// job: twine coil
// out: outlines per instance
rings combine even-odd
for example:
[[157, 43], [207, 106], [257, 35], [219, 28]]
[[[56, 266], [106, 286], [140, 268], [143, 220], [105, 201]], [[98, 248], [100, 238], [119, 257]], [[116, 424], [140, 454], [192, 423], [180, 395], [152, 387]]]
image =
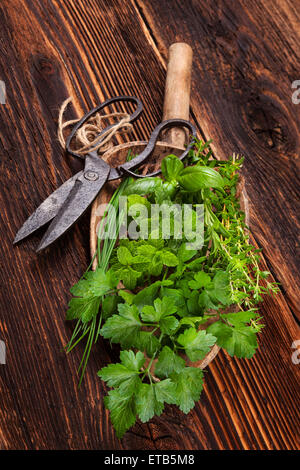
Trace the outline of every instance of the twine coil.
[[[98, 112], [79, 128], [75, 135], [76, 147], [74, 150], [77, 154], [85, 155], [92, 149], [97, 151], [99, 154], [106, 152], [109, 148], [113, 147], [112, 139], [114, 135], [127, 133], [132, 129], [132, 125], [129, 121], [130, 117], [129, 114], [122, 112], [116, 112], [102, 115]], [[77, 123], [81, 118], [65, 121], [64, 120], [64, 114], [69, 103], [73, 101], [71, 96], [63, 102], [59, 111], [58, 122], [58, 139], [63, 149], [67, 148], [66, 146], [64, 134], [64, 130], [68, 127]], [[100, 136], [99, 133], [104, 130], [103, 121], [106, 119], [112, 119], [115, 118], [122, 118]]]

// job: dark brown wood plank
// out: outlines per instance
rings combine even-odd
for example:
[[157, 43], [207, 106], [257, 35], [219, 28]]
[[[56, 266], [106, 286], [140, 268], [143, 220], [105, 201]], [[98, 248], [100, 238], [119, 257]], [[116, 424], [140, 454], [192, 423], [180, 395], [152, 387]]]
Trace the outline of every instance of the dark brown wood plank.
[[208, 1], [205, 5], [198, 1], [187, 2], [183, 11], [181, 1], [174, 1], [171, 10], [166, 2], [136, 0], [135, 4], [157, 45], [157, 55], [166, 59], [168, 46], [175, 41], [186, 41], [193, 47], [195, 56], [191, 104], [195, 116], [206, 138], [213, 139], [213, 148], [218, 158], [225, 158], [234, 151], [246, 156], [244, 171], [252, 207], [251, 227], [254, 235], [263, 249], [270, 266], [282, 286], [291, 310], [300, 319], [298, 296], [300, 282], [298, 271], [296, 250], [298, 246], [296, 213], [299, 208], [299, 133], [300, 119], [299, 106], [293, 104], [291, 83], [300, 75], [299, 65], [300, 61], [298, 44], [300, 35], [299, 1], [264, 1], [248, 0], [235, 2], [227, 1]]
[[[164, 2], [73, 0], [5, 0], [1, 3], [0, 58], [0, 79], [6, 82], [8, 103], [0, 105], [1, 209], [1, 296], [0, 335], [7, 345], [7, 364], [0, 367], [0, 449], [39, 449], [167, 449], [289, 449], [297, 447], [298, 403], [297, 366], [291, 363], [291, 343], [300, 336], [291, 312], [296, 312], [296, 274], [293, 253], [296, 232], [293, 224], [295, 195], [297, 191], [295, 169], [298, 146], [299, 114], [290, 101], [290, 82], [297, 78], [297, 19], [299, 15], [292, 2], [275, 2], [281, 14], [275, 16], [271, 2], [237, 1], [233, 7], [231, 2], [185, 2], [172, 2], [172, 9]], [[257, 242], [263, 246], [267, 263], [277, 279], [281, 280], [285, 294], [266, 301], [261, 309], [267, 325], [261, 337], [261, 349], [253, 361], [239, 361], [221, 353], [209, 368], [202, 400], [188, 417], [170, 407], [165, 415], [146, 425], [138, 424], [120, 441], [116, 439], [102, 400], [106, 389], [96, 377], [96, 371], [117, 355], [101, 340], [93, 352], [82, 388], [78, 391], [76, 369], [83, 349], [66, 356], [62, 349], [72, 329], [64, 321], [70, 286], [79, 279], [89, 261], [89, 215], [47, 253], [38, 256], [33, 252], [39, 237], [34, 237], [13, 249], [11, 243], [15, 232], [36, 206], [80, 165], [64, 157], [56, 139], [57, 113], [62, 100], [72, 94], [75, 98], [75, 108], [69, 115], [79, 114], [106, 98], [118, 94], [138, 94], [146, 106], [146, 111], [131, 137], [145, 139], [161, 118], [167, 46], [175, 40], [187, 40], [194, 47], [195, 59], [192, 104], [193, 113], [205, 137], [213, 137], [215, 153], [222, 158], [234, 150], [246, 154], [245, 171], [251, 203], [251, 225]], [[273, 146], [268, 147], [268, 132], [273, 129]], [[281, 130], [276, 134], [277, 120]]]
[[[152, 87], [148, 88], [149, 79], [146, 64], [151, 59], [156, 63], [156, 56], [145, 42], [141, 30], [136, 43], [132, 33], [132, 48], [127, 50], [124, 32], [120, 27], [118, 34], [113, 36], [111, 31], [122, 22], [109, 5], [103, 6], [88, 2], [60, 2], [6, 1], [1, 3], [1, 79], [5, 81], [7, 90], [7, 104], [1, 106], [1, 233], [3, 237], [1, 245], [1, 335], [7, 346], [7, 364], [1, 367], [0, 448], [51, 449], [74, 448], [122, 448], [122, 443], [115, 438], [102, 398], [106, 392], [95, 372], [111, 359], [110, 347], [99, 342], [91, 358], [85, 382], [81, 389], [77, 389], [78, 378], [76, 372], [82, 352], [82, 348], [67, 357], [62, 349], [71, 333], [71, 326], [65, 324], [64, 319], [71, 285], [79, 279], [89, 262], [89, 215], [49, 252], [38, 257], [33, 251], [38, 239], [34, 237], [14, 248], [12, 242], [15, 233], [25, 219], [39, 203], [70, 175], [78, 166], [77, 162], [66, 160], [58, 144], [56, 135], [58, 108], [68, 95], [75, 96], [75, 111], [79, 114], [108, 97], [118, 94], [139, 94], [152, 110], [138, 124], [132, 138], [146, 137], [159, 118], [159, 108], [154, 107], [155, 100], [150, 89], [155, 87], [157, 77], [152, 76]], [[135, 51], [139, 51], [142, 66], [136, 64]], [[88, 8], [92, 8], [96, 13], [91, 17]], [[128, 15], [134, 15], [134, 9], [128, 9]], [[149, 57], [144, 59], [145, 46]]]
[[[262, 247], [268, 268], [279, 282], [285, 299], [267, 299], [261, 309], [268, 326], [262, 335], [260, 352], [253, 361], [260, 364], [252, 384], [249, 380], [234, 385], [237, 375], [231, 370], [228, 385], [233, 386], [232, 402], [238, 389], [247, 405], [235, 415], [234, 427], [244, 439], [238, 444], [244, 448], [288, 448], [296, 442], [294, 432], [299, 419], [293, 396], [300, 397], [297, 383], [298, 369], [291, 363], [290, 354], [291, 343], [300, 335], [295, 319], [299, 314], [298, 302], [299, 280], [296, 247], [298, 246], [296, 213], [299, 206], [299, 157], [299, 110], [291, 101], [291, 84], [299, 74], [299, 59], [297, 45], [300, 35], [299, 10], [294, 2], [257, 2], [253, 1], [237, 2], [206, 2], [204, 9], [199, 2], [189, 2], [183, 12], [181, 2], [173, 2], [171, 11], [165, 3], [134, 1], [141, 19], [155, 43], [158, 57], [166, 59], [168, 46], [175, 41], [187, 41], [194, 49], [195, 55], [191, 105], [193, 113], [204, 137], [213, 139], [213, 148], [218, 158], [224, 158], [234, 151], [245, 155], [244, 171], [251, 212], [250, 226], [256, 242]], [[239, 366], [239, 373], [245, 378], [252, 361], [235, 361]], [[253, 383], [266, 393], [269, 406], [265, 410], [261, 395], [257, 393], [253, 395]], [[281, 350], [280, 383], [272, 364], [278, 368], [278, 350]], [[290, 380], [294, 383], [294, 394], [288, 393]], [[221, 370], [220, 385], [228, 378]], [[235, 413], [229, 400], [224, 405]], [[219, 361], [219, 357], [210, 368], [213, 372]], [[247, 421], [242, 423], [244, 412], [247, 416]], [[268, 383], [267, 390], [261, 387]]]

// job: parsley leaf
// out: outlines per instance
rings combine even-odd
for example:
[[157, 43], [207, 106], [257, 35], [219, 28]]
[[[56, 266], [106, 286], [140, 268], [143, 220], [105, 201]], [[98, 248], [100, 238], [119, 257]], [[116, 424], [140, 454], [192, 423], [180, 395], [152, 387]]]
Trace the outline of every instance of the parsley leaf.
[[166, 330], [175, 329], [179, 323], [176, 318], [171, 315], [176, 313], [177, 309], [172, 300], [166, 297], [162, 299], [158, 298], [154, 301], [154, 306], [144, 306], [141, 315], [143, 320], [147, 322], [159, 323], [162, 331]]
[[85, 324], [98, 314], [101, 298], [106, 293], [117, 287], [118, 280], [112, 270], [106, 272], [101, 268], [97, 268], [96, 271], [91, 271], [86, 274], [87, 275], [71, 288], [71, 292], [74, 296], [70, 301], [68, 310], [66, 316], [67, 320], [71, 320], [76, 318], [81, 320]]
[[[99, 244], [97, 254], [99, 266], [96, 272], [87, 274], [72, 290], [73, 297], [69, 304], [68, 318], [79, 318], [70, 342], [73, 346], [87, 335], [88, 340], [82, 362], [84, 371], [91, 346], [100, 334], [112, 342], [121, 344], [120, 362], [103, 367], [98, 374], [110, 387], [114, 387], [105, 399], [105, 405], [110, 411], [112, 421], [119, 438], [134, 423], [137, 416], [144, 422], [162, 413], [165, 403], [177, 404], [183, 412], [188, 413], [200, 396], [203, 384], [203, 373], [200, 369], [186, 366], [186, 358], [193, 362], [203, 359], [215, 343], [224, 348], [233, 356], [251, 358], [257, 347], [257, 334], [263, 326], [258, 321], [255, 305], [260, 301], [264, 293], [276, 293], [277, 285], [267, 280], [268, 272], [260, 271], [258, 250], [249, 244], [249, 238], [237, 195], [238, 172], [243, 161], [235, 156], [227, 161], [212, 159], [209, 144], [195, 140], [195, 149], [190, 151], [185, 160], [196, 165], [187, 167], [173, 154], [162, 160], [162, 178], [125, 179], [122, 189], [128, 196], [127, 202], [128, 232], [130, 238], [119, 240], [114, 248], [115, 240]], [[163, 204], [170, 213], [169, 220], [162, 209], [152, 211], [152, 204]], [[232, 305], [241, 307], [239, 313], [221, 313]], [[188, 205], [189, 211], [184, 213], [183, 223], [178, 223], [182, 205]], [[112, 198], [113, 207], [117, 208], [120, 192], [115, 192]], [[211, 308], [215, 311], [215, 323], [207, 325], [212, 317]], [[108, 211], [107, 221], [109, 228], [113, 222]], [[204, 208], [203, 219], [199, 215], [200, 204]], [[195, 240], [196, 228], [198, 245], [190, 243]], [[203, 237], [199, 240], [202, 225], [204, 229]], [[117, 288], [121, 280], [125, 288]], [[100, 330], [103, 318], [105, 323]], [[101, 313], [97, 319], [98, 309]]]
[[176, 384], [174, 383], [169, 379], [165, 379], [160, 381], [155, 384], [155, 389], [156, 399], [160, 402], [164, 402], [170, 404], [176, 404], [177, 400], [176, 395]]
[[172, 404], [176, 404], [177, 400], [176, 391], [176, 384], [169, 379], [166, 379], [161, 381], [154, 384], [141, 384], [138, 391], [136, 398], [136, 403], [137, 411], [142, 422], [146, 422], [150, 420], [154, 415], [160, 415], [164, 408], [164, 403]]
[[134, 353], [133, 351], [129, 350], [120, 352], [121, 363], [113, 364], [103, 368], [98, 372], [98, 376], [102, 378], [109, 386], [118, 388], [110, 391], [104, 399], [105, 406], [110, 410], [110, 415], [118, 437], [122, 437], [125, 432], [135, 423], [136, 416], [136, 412], [135, 396], [142, 383], [139, 375], [146, 359], [141, 352]]
[[118, 438], [123, 437], [124, 433], [132, 426], [134, 425], [136, 418], [136, 409], [134, 397], [133, 393], [131, 394], [125, 393], [127, 388], [123, 387], [111, 390], [105, 398], [104, 396], [104, 403], [106, 408], [110, 410], [110, 417]]
[[101, 299], [100, 297], [73, 297], [70, 301], [68, 307], [69, 307], [66, 314], [66, 320], [80, 319], [84, 323], [88, 322], [95, 316], [96, 316], [99, 310]]
[[158, 323], [162, 333], [170, 334], [178, 327], [179, 323], [175, 316], [172, 315], [178, 311], [173, 301], [169, 298], [165, 297], [163, 299], [157, 298], [154, 302], [154, 306], [144, 306], [141, 313], [142, 318], [145, 322], [149, 322]]
[[149, 286], [143, 289], [136, 294], [133, 300], [133, 302], [138, 308], [140, 312], [141, 312], [144, 306], [147, 305], [151, 305], [154, 301], [158, 294], [159, 289], [163, 286], [169, 286], [173, 284], [174, 283], [170, 280], [165, 280], [161, 281], [157, 281], [152, 284]]
[[235, 356], [241, 358], [251, 358], [255, 352], [258, 345], [256, 335], [251, 326], [245, 324], [258, 315], [252, 311], [250, 312], [242, 312], [225, 314], [221, 314], [221, 320], [214, 323], [207, 328], [207, 331], [217, 337], [217, 344], [225, 349], [231, 356]]
[[137, 337], [139, 332], [142, 325], [139, 316], [138, 308], [134, 305], [123, 304], [119, 304], [118, 307], [119, 315], [114, 315], [108, 319], [100, 331], [101, 335], [105, 338], [110, 339], [114, 343], [119, 343], [125, 348], [132, 346], [133, 341], [137, 341]]
[[229, 276], [227, 272], [221, 271], [217, 271], [211, 283], [209, 283], [208, 278], [202, 274], [199, 276], [200, 272], [195, 275], [195, 281], [190, 281], [189, 284], [190, 288], [204, 287], [205, 290], [200, 293], [199, 298], [199, 305], [207, 309], [211, 308], [216, 310], [220, 305], [228, 305], [232, 302], [230, 289]]
[[145, 358], [143, 354], [139, 352], [135, 355], [133, 351], [121, 351], [120, 355], [121, 363], [115, 364], [111, 364], [103, 368], [98, 372], [98, 376], [103, 380], [111, 387], [117, 387], [125, 383], [128, 385], [128, 382], [133, 382], [137, 378], [141, 368], [145, 362]]
[[172, 374], [171, 379], [176, 385], [176, 395], [177, 405], [179, 406], [180, 410], [187, 414], [194, 406], [196, 401], [198, 401], [203, 387], [203, 373], [201, 369], [190, 367], [185, 367], [180, 373]]
[[134, 342], [133, 346], [137, 348], [141, 351], [145, 351], [149, 358], [150, 357], [151, 357], [160, 349], [161, 345], [159, 341], [156, 336], [152, 332], [144, 331], [140, 331], [138, 335], [134, 338]]
[[155, 385], [144, 383], [140, 385], [136, 398], [136, 406], [138, 414], [142, 422], [146, 422], [150, 420], [155, 414], [159, 416], [162, 412], [164, 407], [163, 403], [157, 400], [155, 392]]
[[155, 369], [155, 374], [159, 377], [169, 377], [173, 372], [180, 373], [184, 369], [185, 363], [184, 359], [174, 353], [174, 351], [167, 346], [165, 346], [160, 353]]
[[197, 331], [195, 328], [187, 328], [183, 334], [179, 335], [177, 340], [185, 349], [187, 355], [191, 361], [196, 361], [204, 358], [206, 354], [210, 351], [211, 346], [215, 345], [216, 337], [208, 333], [204, 330]]

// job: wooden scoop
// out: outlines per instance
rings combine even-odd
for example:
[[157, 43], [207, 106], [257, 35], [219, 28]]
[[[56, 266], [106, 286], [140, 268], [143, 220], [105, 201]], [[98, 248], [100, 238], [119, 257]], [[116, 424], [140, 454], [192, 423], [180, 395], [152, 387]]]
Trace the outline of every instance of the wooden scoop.
[[[175, 43], [170, 46], [165, 91], [163, 113], [163, 120], [177, 118], [189, 120], [189, 108], [192, 64], [192, 57], [193, 53], [191, 48], [188, 44], [182, 43]], [[170, 154], [181, 155], [183, 148], [187, 138], [185, 130], [181, 128], [171, 128], [164, 135], [163, 141], [158, 142], [153, 153], [149, 159], [149, 167], [154, 165], [155, 169], [159, 169], [159, 164], [164, 157]], [[93, 257], [97, 249], [97, 234], [96, 230], [101, 218], [98, 214], [100, 205], [108, 203], [114, 191], [120, 183], [120, 180], [107, 183], [95, 201], [92, 207], [90, 227], [90, 244], [91, 254]], [[116, 146], [108, 151], [101, 157], [112, 166], [117, 166], [125, 162], [130, 149], [133, 154], [139, 154], [147, 144], [147, 142], [136, 141]], [[218, 353], [220, 348], [215, 344], [203, 360], [193, 363], [186, 358], [187, 364], [193, 366], [203, 368], [207, 366], [215, 357]], [[97, 267], [97, 260], [94, 260], [93, 269]], [[205, 329], [209, 325], [201, 325], [201, 329]]]
[[[173, 43], [169, 49], [169, 57], [165, 90], [163, 117], [163, 121], [168, 119], [177, 118], [189, 120], [189, 110], [192, 58], [193, 53], [191, 48], [188, 44], [182, 43]], [[148, 166], [158, 169], [161, 161], [164, 157], [170, 154], [180, 155], [184, 149], [184, 145], [187, 139], [185, 129], [173, 127], [164, 134], [163, 141], [157, 142], [155, 149], [149, 160]], [[90, 244], [91, 256], [94, 256], [97, 249], [97, 227], [102, 218], [99, 215], [99, 205], [108, 203], [114, 191], [120, 183], [120, 179], [112, 182], [108, 182], [94, 202], [92, 206], [90, 228]], [[115, 167], [125, 162], [130, 149], [133, 154], [139, 154], [146, 146], [148, 142], [140, 141], [135, 141], [116, 146], [106, 152], [101, 158]], [[98, 261], [94, 260], [93, 269], [95, 269]]]

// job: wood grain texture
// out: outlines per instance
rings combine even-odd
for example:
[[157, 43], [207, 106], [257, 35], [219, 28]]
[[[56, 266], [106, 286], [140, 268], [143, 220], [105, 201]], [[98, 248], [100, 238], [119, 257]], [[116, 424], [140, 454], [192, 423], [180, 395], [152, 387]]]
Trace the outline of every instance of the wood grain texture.
[[[297, 178], [299, 146], [299, 108], [291, 102], [291, 82], [299, 77], [299, 2], [288, 0], [185, 1], [129, 0], [2, 0], [0, 7], [0, 79], [6, 81], [7, 103], [0, 106], [1, 216], [1, 296], [0, 335], [7, 345], [7, 365], [0, 365], [0, 449], [294, 449], [299, 447], [299, 367], [291, 362], [292, 342], [300, 337], [296, 319], [298, 314], [299, 280], [295, 251], [297, 246], [296, 207], [299, 185]], [[70, 115], [80, 114], [104, 99], [117, 94], [138, 94], [147, 109], [130, 138], [144, 141], [161, 118], [168, 46], [176, 40], [189, 42], [194, 51], [194, 69], [192, 81], [192, 114], [201, 134], [206, 138], [212, 138], [215, 154], [221, 159], [236, 150], [246, 155], [244, 172], [250, 201], [251, 226], [255, 242], [264, 248], [264, 263], [281, 283], [281, 295], [265, 300], [260, 310], [265, 317], [266, 327], [261, 335], [259, 351], [253, 360], [236, 360], [221, 352], [208, 369], [205, 388], [200, 402], [187, 417], [171, 406], [163, 416], [145, 425], [138, 423], [120, 442], [115, 436], [102, 400], [106, 388], [96, 376], [96, 371], [107, 362], [116, 360], [118, 353], [101, 340], [94, 349], [83, 386], [78, 391], [76, 370], [82, 350], [78, 350], [66, 357], [62, 349], [73, 329], [64, 320], [71, 285], [78, 280], [89, 262], [89, 214], [46, 254], [37, 256], [33, 251], [39, 237], [33, 237], [14, 249], [11, 243], [18, 228], [43, 199], [80, 167], [80, 163], [64, 156], [56, 139], [57, 112], [62, 100], [71, 95], [75, 97], [75, 106]]]

